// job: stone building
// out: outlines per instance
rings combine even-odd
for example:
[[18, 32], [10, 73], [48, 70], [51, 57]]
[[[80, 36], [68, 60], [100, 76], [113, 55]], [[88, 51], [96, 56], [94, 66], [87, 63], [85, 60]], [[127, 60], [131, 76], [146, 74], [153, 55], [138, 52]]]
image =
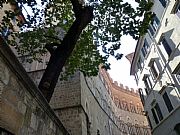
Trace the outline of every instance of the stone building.
[[68, 135], [67, 131], [62, 124], [43, 96], [34, 83], [27, 74], [26, 72], [19, 62], [16, 57], [8, 46], [0, 36], [0, 135]]
[[[108, 76], [107, 72], [101, 69], [102, 72], [96, 77], [85, 77], [82, 73], [78, 72], [74, 75], [70, 76], [67, 81], [59, 81], [57, 85], [54, 93], [50, 103], [51, 106], [70, 134], [75, 135], [96, 135], [100, 134], [105, 135], [131, 135], [135, 134], [144, 135], [151, 135], [146, 118], [143, 114], [142, 110], [142, 106], [138, 95], [133, 89], [129, 90], [126, 86], [126, 88], [120, 87], [116, 84], [110, 81], [105, 79], [105, 75]], [[30, 72], [30, 76], [34, 78], [41, 78], [43, 70], [38, 70], [40, 71]], [[110, 87], [107, 89], [107, 85]]]
[[[105, 135], [131, 135], [135, 134], [144, 135], [151, 135], [146, 118], [143, 113], [142, 105], [138, 93], [133, 89], [129, 89], [128, 87], [118, 86], [117, 82], [113, 82], [109, 75], [105, 70], [101, 69], [97, 77], [85, 77], [81, 72], [77, 72], [77, 73], [69, 77], [67, 81], [58, 81], [57, 85], [50, 103], [51, 106], [70, 134], [75, 135], [96, 135], [100, 134]], [[44, 58], [44, 63], [39, 63], [34, 61], [32, 64], [23, 64], [25, 68], [28, 72], [32, 79], [38, 84], [40, 80], [46, 66], [46, 62], [49, 57], [48, 53]]]
[[[143, 114], [143, 111], [139, 96], [135, 90], [118, 84], [112, 80], [106, 71], [102, 69], [97, 77], [85, 77], [80, 71], [69, 77], [67, 81], [58, 81], [57, 85], [49, 106], [37, 88], [31, 80], [38, 84], [44, 71], [46, 64], [49, 59], [49, 54], [44, 55], [42, 63], [34, 61], [30, 64], [25, 62], [26, 57], [22, 56], [19, 57], [19, 61], [21, 62], [31, 78], [31, 79], [27, 76], [23, 68], [19, 64], [14, 56], [7, 47], [1, 51], [2, 56], [1, 61], [3, 63], [1, 68], [2, 76], [10, 75], [10, 81], [5, 80], [2, 77], [0, 81], [1, 98], [0, 107], [1, 107], [0, 114], [0, 133], [24, 135], [28, 134], [41, 135], [47, 134], [52, 135], [62, 134], [79, 135], [151, 135], [146, 118]], [[8, 50], [8, 53], [2, 52], [7, 50]]]
[[[102, 69], [100, 70], [101, 80], [103, 80], [105, 87], [116, 106], [116, 116], [119, 123], [120, 128], [123, 129], [124, 127], [128, 127], [128, 129], [126, 132], [130, 134], [143, 134], [151, 134], [149, 128], [147, 120], [145, 116], [144, 117], [143, 107], [138, 92], [132, 88], [130, 88], [127, 86], [123, 86], [123, 84], [118, 84], [115, 80], [113, 83], [113, 81], [106, 70]], [[145, 132], [142, 132], [142, 128], [143, 130]], [[137, 129], [140, 128], [141, 128], [141, 130]]]
[[152, 8], [152, 11], [155, 15], [149, 27], [147, 34], [139, 38], [134, 55], [131, 67], [131, 75], [134, 75], [138, 85], [141, 98], [144, 106], [145, 112], [149, 119], [150, 124], [152, 128], [152, 135], [180, 135], [180, 72], [180, 0], [156, 0]]

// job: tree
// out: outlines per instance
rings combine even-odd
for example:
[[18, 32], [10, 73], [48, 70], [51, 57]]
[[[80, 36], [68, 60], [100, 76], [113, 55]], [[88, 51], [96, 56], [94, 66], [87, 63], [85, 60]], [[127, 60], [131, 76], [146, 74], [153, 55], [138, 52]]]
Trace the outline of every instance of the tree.
[[[26, 9], [27, 14], [26, 21], [21, 27], [22, 31], [20, 32], [10, 32], [11, 40], [8, 40], [9, 44], [14, 45], [20, 54], [28, 54], [32, 56], [32, 59], [38, 60], [38, 55], [46, 53], [45, 47], [50, 52], [51, 56], [44, 74], [38, 86], [49, 103], [60, 74], [65, 64], [68, 67], [67, 74], [71, 74], [78, 70], [82, 71], [87, 76], [97, 75], [99, 63], [103, 63], [105, 68], [109, 68], [109, 64], [107, 62], [108, 57], [111, 55], [118, 59], [120, 59], [123, 55], [115, 52], [120, 49], [121, 42], [120, 41], [122, 34], [130, 34], [134, 39], [138, 39], [139, 36], [145, 34], [149, 24], [153, 16], [150, 10], [153, 4], [148, 0], [144, 0], [136, 1], [140, 4], [135, 10], [131, 5], [120, 0], [90, 0], [86, 2], [79, 0], [41, 0], [41, 8], [38, 8], [38, 3], [34, 0], [18, 0], [19, 8], [14, 11], [6, 11], [6, 15], [3, 19], [1, 26], [1, 28], [10, 27], [10, 18], [18, 14], [21, 10], [27, 6], [31, 7], [31, 16]], [[99, 52], [98, 47], [102, 47], [104, 53], [103, 57]], [[56, 29], [57, 27], [63, 29], [57, 33]], [[17, 43], [15, 39], [18, 37], [20, 41]], [[11, 0], [5, 2], [7, 2], [16, 3], [12, 0]], [[61, 39], [58, 35], [64, 35]], [[145, 17], [142, 21], [141, 17]], [[3, 6], [2, 2], [0, 5]]]

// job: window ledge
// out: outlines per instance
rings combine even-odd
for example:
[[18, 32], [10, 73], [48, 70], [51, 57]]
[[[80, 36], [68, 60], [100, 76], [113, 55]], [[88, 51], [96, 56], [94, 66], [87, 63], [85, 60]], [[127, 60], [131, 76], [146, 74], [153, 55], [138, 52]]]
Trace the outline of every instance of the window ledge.
[[157, 59], [158, 59], [156, 56], [155, 58], [151, 58], [150, 62], [149, 62], [148, 66], [151, 67], [152, 65], [156, 60]]
[[179, 6], [180, 2], [180, 0], [176, 0], [176, 1], [171, 11], [171, 14], [175, 14], [178, 6]]
[[159, 94], [161, 94], [167, 86], [165, 85], [164, 85], [159, 92]]
[[176, 67], [172, 73], [173, 74], [179, 73], [178, 72], [180, 68], [180, 62]]

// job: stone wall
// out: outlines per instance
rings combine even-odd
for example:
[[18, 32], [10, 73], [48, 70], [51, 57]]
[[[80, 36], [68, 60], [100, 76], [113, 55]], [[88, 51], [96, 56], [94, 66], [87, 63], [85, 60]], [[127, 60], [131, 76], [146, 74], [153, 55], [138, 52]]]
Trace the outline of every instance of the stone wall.
[[[105, 135], [117, 135], [121, 133], [121, 132], [115, 122], [115, 117], [112, 110], [111, 106], [107, 103], [103, 106], [102, 102], [103, 98], [105, 100], [111, 100], [110, 97], [104, 97], [103, 90], [104, 92], [104, 87], [102, 87], [102, 85], [99, 79], [99, 77], [85, 78], [82, 73], [76, 71], [75, 75], [69, 77], [68, 80], [64, 81], [59, 81], [56, 88], [52, 98], [50, 104], [55, 111], [57, 115], [61, 120], [63, 124], [69, 132], [72, 135], [96, 135], [100, 134]], [[100, 84], [102, 88], [99, 93], [96, 89], [92, 89], [95, 87], [100, 87], [99, 84]], [[102, 98], [100, 97], [102, 94]], [[112, 105], [115, 106], [115, 104]]]
[[[83, 73], [82, 75], [81, 73], [81, 91], [82, 97], [81, 95], [82, 106], [86, 115], [88, 116], [89, 127], [90, 135], [119, 135], [123, 134], [117, 124], [115, 112], [116, 110], [115, 105], [107, 92], [107, 91], [100, 80], [99, 76], [95, 77], [84, 77]], [[86, 135], [88, 134], [83, 134]]]
[[[75, 74], [70, 76], [66, 81], [58, 81], [57, 85], [53, 94], [50, 104], [54, 110], [56, 114], [62, 122], [65, 127], [71, 135], [95, 135], [99, 134], [108, 135], [126, 135], [130, 134], [131, 135], [136, 134], [147, 135], [151, 135], [150, 130], [147, 126], [147, 121], [145, 117], [141, 113], [131, 112], [127, 110], [119, 108], [116, 103], [114, 96], [115, 94], [113, 93], [114, 89], [111, 88], [111, 92], [107, 90], [105, 81], [103, 81], [100, 73], [97, 77], [84, 77], [82, 73], [76, 72]], [[138, 94], [132, 91], [124, 89], [120, 89], [120, 86], [116, 93], [122, 94], [119, 96], [119, 100], [123, 96], [125, 96], [128, 102], [128, 94], [129, 94], [134, 103], [140, 103], [140, 98], [139, 100]], [[34, 71], [28, 73], [38, 85], [39, 81], [44, 71], [42, 70]], [[141, 104], [138, 105], [142, 108]], [[118, 85], [114, 84], [116, 87]]]
[[29, 77], [24, 69], [18, 61], [15, 56], [11, 51], [7, 44], [6, 45], [0, 37], [0, 126], [1, 132], [9, 132], [16, 135], [68, 135], [68, 133], [54, 112], [44, 98], [41, 93], [33, 82]]
[[[83, 118], [81, 116], [82, 112], [83, 113], [81, 105], [81, 98], [80, 73], [78, 72], [74, 75], [69, 77], [68, 80], [64, 81], [60, 81], [60, 79], [57, 84], [54, 92], [50, 102], [51, 107], [54, 109], [57, 115], [61, 120], [63, 124], [71, 135], [85, 135], [83, 134], [82, 133], [82, 123], [81, 123]], [[85, 128], [84, 130], [86, 130]]]
[[[83, 73], [78, 72], [74, 76], [69, 77], [67, 81], [59, 81], [56, 88], [50, 103], [52, 107], [55, 111], [57, 115], [61, 120], [64, 125], [71, 135], [96, 135], [100, 134], [105, 135], [129, 135], [127, 134], [134, 135], [132, 134], [151, 135], [149, 128], [146, 123], [141, 123], [138, 121], [146, 121], [145, 116], [138, 114], [119, 109], [114, 102], [107, 90], [103, 82], [100, 78], [100, 75], [96, 77], [84, 77]], [[130, 117], [130, 119], [135, 121], [123, 120], [128, 118], [126, 117]], [[124, 119], [121, 119], [117, 116], [122, 116]], [[137, 119], [138, 123], [134, 120]]]

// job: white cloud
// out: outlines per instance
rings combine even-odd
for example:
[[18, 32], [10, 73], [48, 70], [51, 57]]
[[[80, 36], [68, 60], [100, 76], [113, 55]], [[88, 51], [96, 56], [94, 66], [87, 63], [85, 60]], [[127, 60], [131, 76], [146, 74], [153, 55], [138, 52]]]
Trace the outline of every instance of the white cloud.
[[125, 55], [129, 54], [130, 53], [134, 52], [136, 44], [136, 41], [134, 40], [129, 36], [123, 36], [122, 39], [121, 43], [122, 43], [120, 50], [120, 52], [124, 54], [123, 58], [117, 61], [116, 59], [111, 57], [110, 59], [109, 57], [109, 61], [111, 64], [111, 70], [108, 71], [110, 75], [113, 80], [119, 82], [117, 83], [122, 83], [122, 84], [127, 86], [131, 88], [137, 88], [136, 81], [135, 83], [134, 76], [130, 76], [130, 62], [126, 59]]

